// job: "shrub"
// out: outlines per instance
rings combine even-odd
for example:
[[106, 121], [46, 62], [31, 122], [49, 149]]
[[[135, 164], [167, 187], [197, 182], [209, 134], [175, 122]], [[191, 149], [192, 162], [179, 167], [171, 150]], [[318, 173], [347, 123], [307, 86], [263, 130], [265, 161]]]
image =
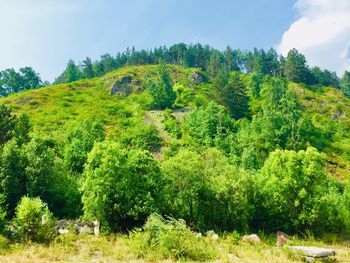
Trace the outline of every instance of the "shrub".
[[148, 255], [153, 253], [155, 257], [172, 258], [177, 260], [181, 259], [197, 261], [203, 261], [213, 259], [215, 256], [215, 252], [209, 245], [205, 238], [196, 236], [189, 228], [183, 220], [170, 219], [165, 221], [160, 215], [153, 214], [148, 219], [143, 228], [131, 232], [130, 237], [131, 245], [139, 257], [145, 257]]
[[85, 180], [82, 186], [82, 200], [84, 207], [84, 215], [89, 219], [94, 220], [98, 219], [101, 223], [103, 230], [107, 232], [111, 231], [127, 229], [138, 224], [143, 224], [149, 214], [157, 211], [159, 193], [162, 186], [162, 181], [160, 175], [160, 170], [156, 161], [149, 152], [140, 150], [132, 150], [128, 152], [115, 143], [105, 142], [101, 143], [97, 143], [89, 155], [84, 174]]
[[52, 215], [47, 206], [40, 198], [35, 198], [23, 197], [17, 207], [16, 210], [15, 219], [14, 217], [15, 236], [22, 241], [47, 242], [51, 240], [55, 237], [56, 233], [55, 228], [55, 222]]
[[0, 236], [0, 252], [9, 248], [10, 244], [10, 241], [5, 237], [1, 235]]
[[255, 218], [256, 222], [255, 226], [261, 227], [269, 231], [273, 231], [280, 230], [292, 232], [310, 230], [315, 233], [320, 233], [326, 231], [339, 231], [343, 229], [343, 226], [340, 214], [341, 186], [336, 180], [326, 174], [323, 169], [323, 155], [313, 148], [309, 148], [305, 151], [298, 151], [300, 152], [277, 150], [272, 153], [266, 161], [257, 178], [256, 212]]

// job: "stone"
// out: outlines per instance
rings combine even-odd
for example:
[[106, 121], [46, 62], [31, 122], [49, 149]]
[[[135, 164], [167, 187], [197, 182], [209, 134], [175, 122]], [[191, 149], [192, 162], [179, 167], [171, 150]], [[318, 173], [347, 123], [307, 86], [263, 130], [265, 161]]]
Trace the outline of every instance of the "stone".
[[58, 229], [59, 234], [63, 235], [69, 233], [69, 230], [67, 229]]
[[86, 225], [82, 226], [84, 227], [80, 227], [78, 230], [80, 235], [81, 234], [93, 234], [94, 232], [94, 230], [90, 227]]
[[289, 246], [288, 249], [293, 252], [300, 255], [307, 257], [316, 258], [326, 258], [330, 256], [334, 256], [336, 254], [335, 250], [323, 248], [316, 247], [296, 246]]
[[227, 254], [228, 259], [230, 262], [235, 261], [239, 261], [240, 259], [240, 258], [233, 254], [229, 253], [230, 254]]
[[98, 236], [100, 233], [100, 222], [97, 220], [96, 220], [93, 222], [94, 226], [94, 231], [93, 229], [94, 235]]
[[286, 234], [280, 231], [278, 231], [276, 235], [277, 240], [276, 242], [276, 246], [284, 246], [289, 238], [290, 237]]
[[220, 237], [216, 234], [214, 234], [210, 237], [214, 240], [220, 239], [218, 238]]
[[252, 234], [248, 235], [244, 235], [242, 238], [243, 243], [244, 242], [248, 242], [252, 244], [254, 243], [256, 244], [261, 243], [261, 241], [257, 234]]

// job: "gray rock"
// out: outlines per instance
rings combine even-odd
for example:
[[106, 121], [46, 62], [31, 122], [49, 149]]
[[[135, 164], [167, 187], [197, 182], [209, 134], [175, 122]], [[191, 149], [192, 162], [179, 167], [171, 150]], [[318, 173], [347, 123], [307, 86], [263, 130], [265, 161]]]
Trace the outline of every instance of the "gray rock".
[[110, 91], [110, 95], [117, 95], [125, 97], [131, 94], [132, 93], [132, 89], [131, 85], [130, 85], [132, 81], [132, 77], [130, 76], [125, 76], [115, 82], [114, 83], [111, 88]]
[[333, 256], [336, 254], [335, 250], [323, 248], [315, 247], [297, 246], [289, 246], [288, 249], [293, 252], [300, 255], [307, 257], [318, 258], [323, 258], [331, 256]]

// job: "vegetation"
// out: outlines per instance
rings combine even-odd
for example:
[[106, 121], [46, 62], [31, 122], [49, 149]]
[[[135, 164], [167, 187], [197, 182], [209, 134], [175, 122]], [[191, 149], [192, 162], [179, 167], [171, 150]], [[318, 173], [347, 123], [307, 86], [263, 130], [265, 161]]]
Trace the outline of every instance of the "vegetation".
[[[176, 45], [168, 49], [156, 49], [161, 53], [132, 51], [114, 57], [105, 55], [101, 61], [93, 62], [87, 58], [80, 67], [71, 60], [65, 72], [56, 82], [68, 83], [14, 93], [0, 99], [0, 253], [11, 255], [16, 245], [24, 249], [26, 242], [47, 242], [54, 249], [74, 254], [67, 246], [79, 247], [80, 238], [70, 234], [56, 237], [55, 219], [81, 219], [100, 222], [104, 237], [85, 237], [92, 244], [105, 246], [109, 242], [113, 242], [133, 259], [142, 258], [148, 260], [227, 260], [227, 254], [235, 253], [244, 259], [241, 249], [240, 234], [263, 231], [268, 236], [278, 230], [293, 235], [295, 239], [310, 236], [321, 238], [331, 237], [340, 240], [350, 234], [350, 153], [348, 133], [350, 126], [350, 103], [347, 92], [348, 73], [340, 80], [333, 73], [316, 68], [309, 68], [303, 55], [293, 49], [286, 58], [279, 57], [274, 50], [246, 52], [229, 49], [222, 52], [198, 45]], [[282, 261], [292, 261], [293, 257], [283, 251], [279, 252], [269, 247], [270, 252]], [[205, 233], [211, 229], [220, 234], [220, 240], [214, 240], [209, 235], [201, 237], [194, 232]], [[127, 260], [104, 247], [100, 249], [111, 259]], [[159, 65], [125, 66], [139, 64], [155, 64], [163, 60]], [[89, 251], [100, 251], [89, 247]]]

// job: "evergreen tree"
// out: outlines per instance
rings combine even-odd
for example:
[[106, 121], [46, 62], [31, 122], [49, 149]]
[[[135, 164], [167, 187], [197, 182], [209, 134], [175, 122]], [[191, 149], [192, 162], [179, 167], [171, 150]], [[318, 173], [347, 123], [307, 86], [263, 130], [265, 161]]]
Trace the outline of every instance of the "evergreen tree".
[[158, 80], [156, 81], [149, 81], [148, 86], [148, 88], [152, 97], [152, 106], [155, 108], [160, 109], [171, 108], [174, 102], [175, 102], [176, 96], [175, 92], [173, 90], [173, 86], [172, 81], [169, 74], [166, 70], [165, 64], [161, 63], [159, 66], [158, 71]]
[[64, 75], [64, 82], [67, 83], [79, 80], [80, 78], [81, 80], [81, 72], [73, 60], [69, 60], [69, 61], [66, 68]]
[[288, 79], [294, 82], [299, 83], [312, 84], [312, 76], [307, 66], [305, 56], [300, 53], [295, 49], [291, 49], [288, 54], [285, 65], [285, 74]]
[[342, 91], [344, 95], [345, 96], [349, 98], [350, 98], [350, 73], [349, 71], [345, 71], [340, 83], [340, 86]]
[[85, 57], [87, 58], [82, 62], [83, 76], [85, 78], [91, 78], [95, 77], [94, 71], [93, 69], [93, 65], [91, 59], [89, 57]]
[[221, 72], [217, 77], [214, 82], [214, 96], [217, 102], [227, 107], [234, 118], [238, 119], [249, 116], [249, 111], [248, 98], [246, 92], [246, 85], [242, 82], [238, 73], [232, 74]]

